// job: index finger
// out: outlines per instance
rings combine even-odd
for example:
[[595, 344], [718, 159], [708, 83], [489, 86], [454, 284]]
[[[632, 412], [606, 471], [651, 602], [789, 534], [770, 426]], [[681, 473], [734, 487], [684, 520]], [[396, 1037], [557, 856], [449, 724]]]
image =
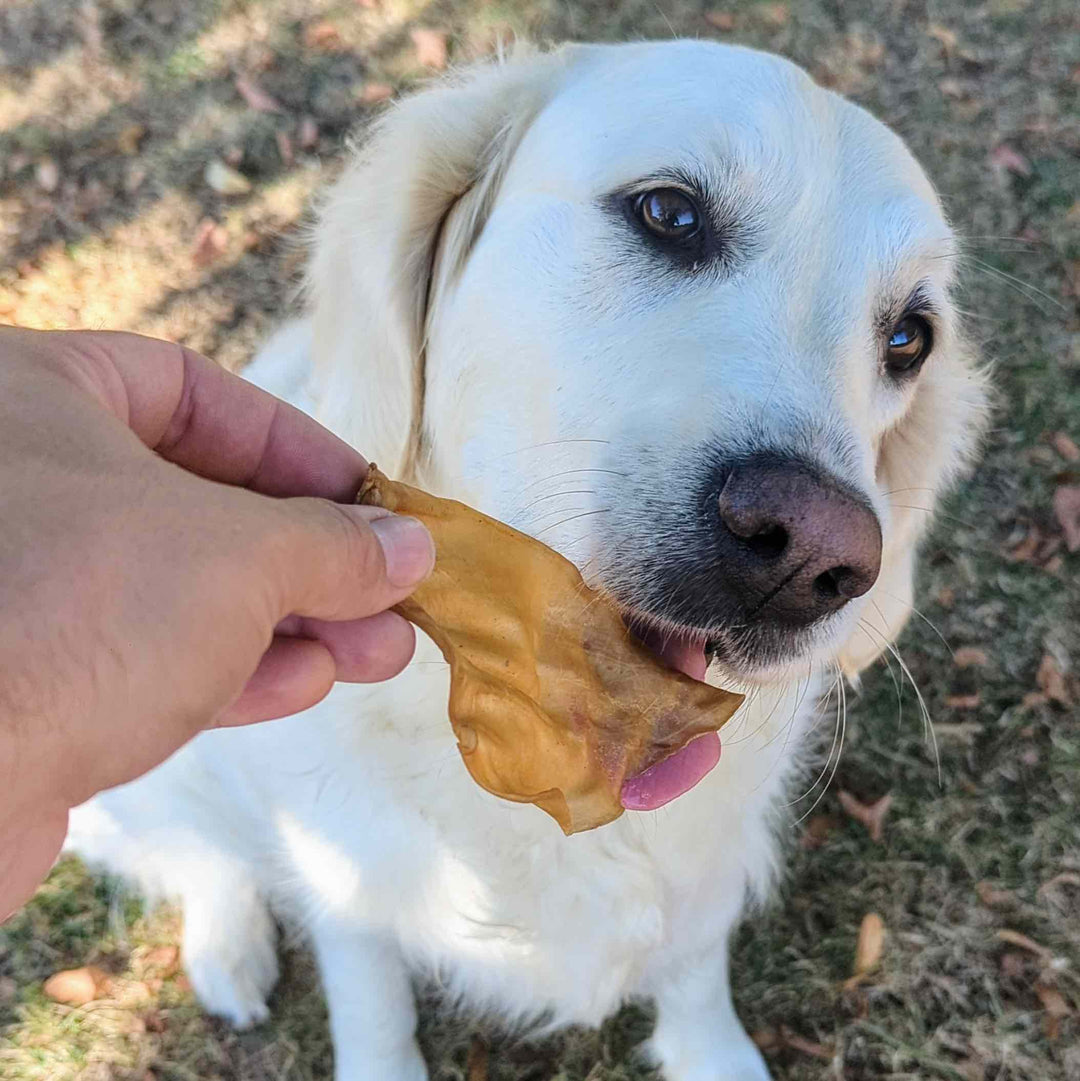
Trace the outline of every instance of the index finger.
[[90, 390], [151, 449], [170, 461], [204, 477], [274, 496], [316, 495], [339, 501], [350, 501], [366, 473], [368, 464], [360, 454], [304, 413], [183, 346], [133, 334], [117, 332], [77, 331], [73, 332], [23, 332], [54, 340], [86, 389]]

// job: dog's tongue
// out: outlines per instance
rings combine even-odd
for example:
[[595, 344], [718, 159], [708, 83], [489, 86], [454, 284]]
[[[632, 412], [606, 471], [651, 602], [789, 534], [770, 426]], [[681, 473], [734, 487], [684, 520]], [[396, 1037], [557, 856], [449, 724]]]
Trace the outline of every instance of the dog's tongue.
[[687, 638], [674, 635], [666, 635], [658, 632], [634, 632], [646, 647], [668, 666], [682, 672], [699, 683], [704, 681], [707, 668], [704, 646]]
[[623, 807], [629, 810], [655, 810], [688, 791], [718, 764], [721, 753], [719, 734], [711, 732], [692, 740], [677, 752], [635, 776], [628, 778], [622, 786], [620, 798]]
[[[625, 781], [621, 790], [622, 807], [631, 810], [655, 810], [693, 788], [719, 762], [721, 750], [720, 740], [717, 732], [710, 732], [692, 740], [675, 753]], [[665, 664], [700, 682], [704, 681], [707, 668], [704, 646], [684, 637], [634, 628], [634, 635]]]

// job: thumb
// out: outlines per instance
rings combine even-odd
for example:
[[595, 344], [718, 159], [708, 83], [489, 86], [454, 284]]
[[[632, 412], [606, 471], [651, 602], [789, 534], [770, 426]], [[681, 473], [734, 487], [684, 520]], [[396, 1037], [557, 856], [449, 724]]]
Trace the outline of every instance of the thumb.
[[353, 620], [381, 612], [404, 599], [432, 570], [435, 557], [434, 543], [426, 527], [416, 518], [392, 514], [381, 508], [338, 504], [315, 498], [296, 498], [272, 501], [279, 522], [272, 527], [265, 568], [269, 572], [276, 620], [292, 614], [324, 620]]

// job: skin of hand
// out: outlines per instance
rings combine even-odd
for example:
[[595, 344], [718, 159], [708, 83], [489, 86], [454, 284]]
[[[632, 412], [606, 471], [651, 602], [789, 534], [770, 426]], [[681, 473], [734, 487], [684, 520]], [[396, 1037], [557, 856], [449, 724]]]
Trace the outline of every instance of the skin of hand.
[[100, 332], [40, 332], [0, 326], [0, 919], [24, 901], [51, 866], [66, 834], [68, 810], [96, 792], [132, 779], [153, 768], [204, 728], [266, 720], [299, 712], [324, 698], [336, 680], [363, 682], [390, 678], [407, 664], [416, 643], [411, 625], [389, 610], [429, 573], [435, 557], [430, 535], [418, 521], [350, 503], [368, 468], [363, 458], [307, 416], [183, 347], [128, 334]]

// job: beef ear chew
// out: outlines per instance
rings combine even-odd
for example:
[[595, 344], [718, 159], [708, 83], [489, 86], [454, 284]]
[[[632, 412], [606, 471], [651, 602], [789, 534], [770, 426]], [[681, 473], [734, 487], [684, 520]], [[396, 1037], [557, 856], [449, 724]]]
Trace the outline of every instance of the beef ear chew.
[[436, 560], [433, 572], [397, 610], [432, 638], [450, 666], [449, 716], [464, 762], [476, 783], [505, 800], [534, 803], [553, 817], [566, 834], [596, 828], [622, 815], [620, 792], [623, 782], [669, 756], [696, 736], [719, 729], [738, 708], [743, 696], [711, 687], [664, 666], [630, 637], [616, 608], [585, 584], [574, 565], [544, 544], [459, 502], [442, 499], [388, 478], [372, 464], [357, 501], [419, 518], [436, 541]]

